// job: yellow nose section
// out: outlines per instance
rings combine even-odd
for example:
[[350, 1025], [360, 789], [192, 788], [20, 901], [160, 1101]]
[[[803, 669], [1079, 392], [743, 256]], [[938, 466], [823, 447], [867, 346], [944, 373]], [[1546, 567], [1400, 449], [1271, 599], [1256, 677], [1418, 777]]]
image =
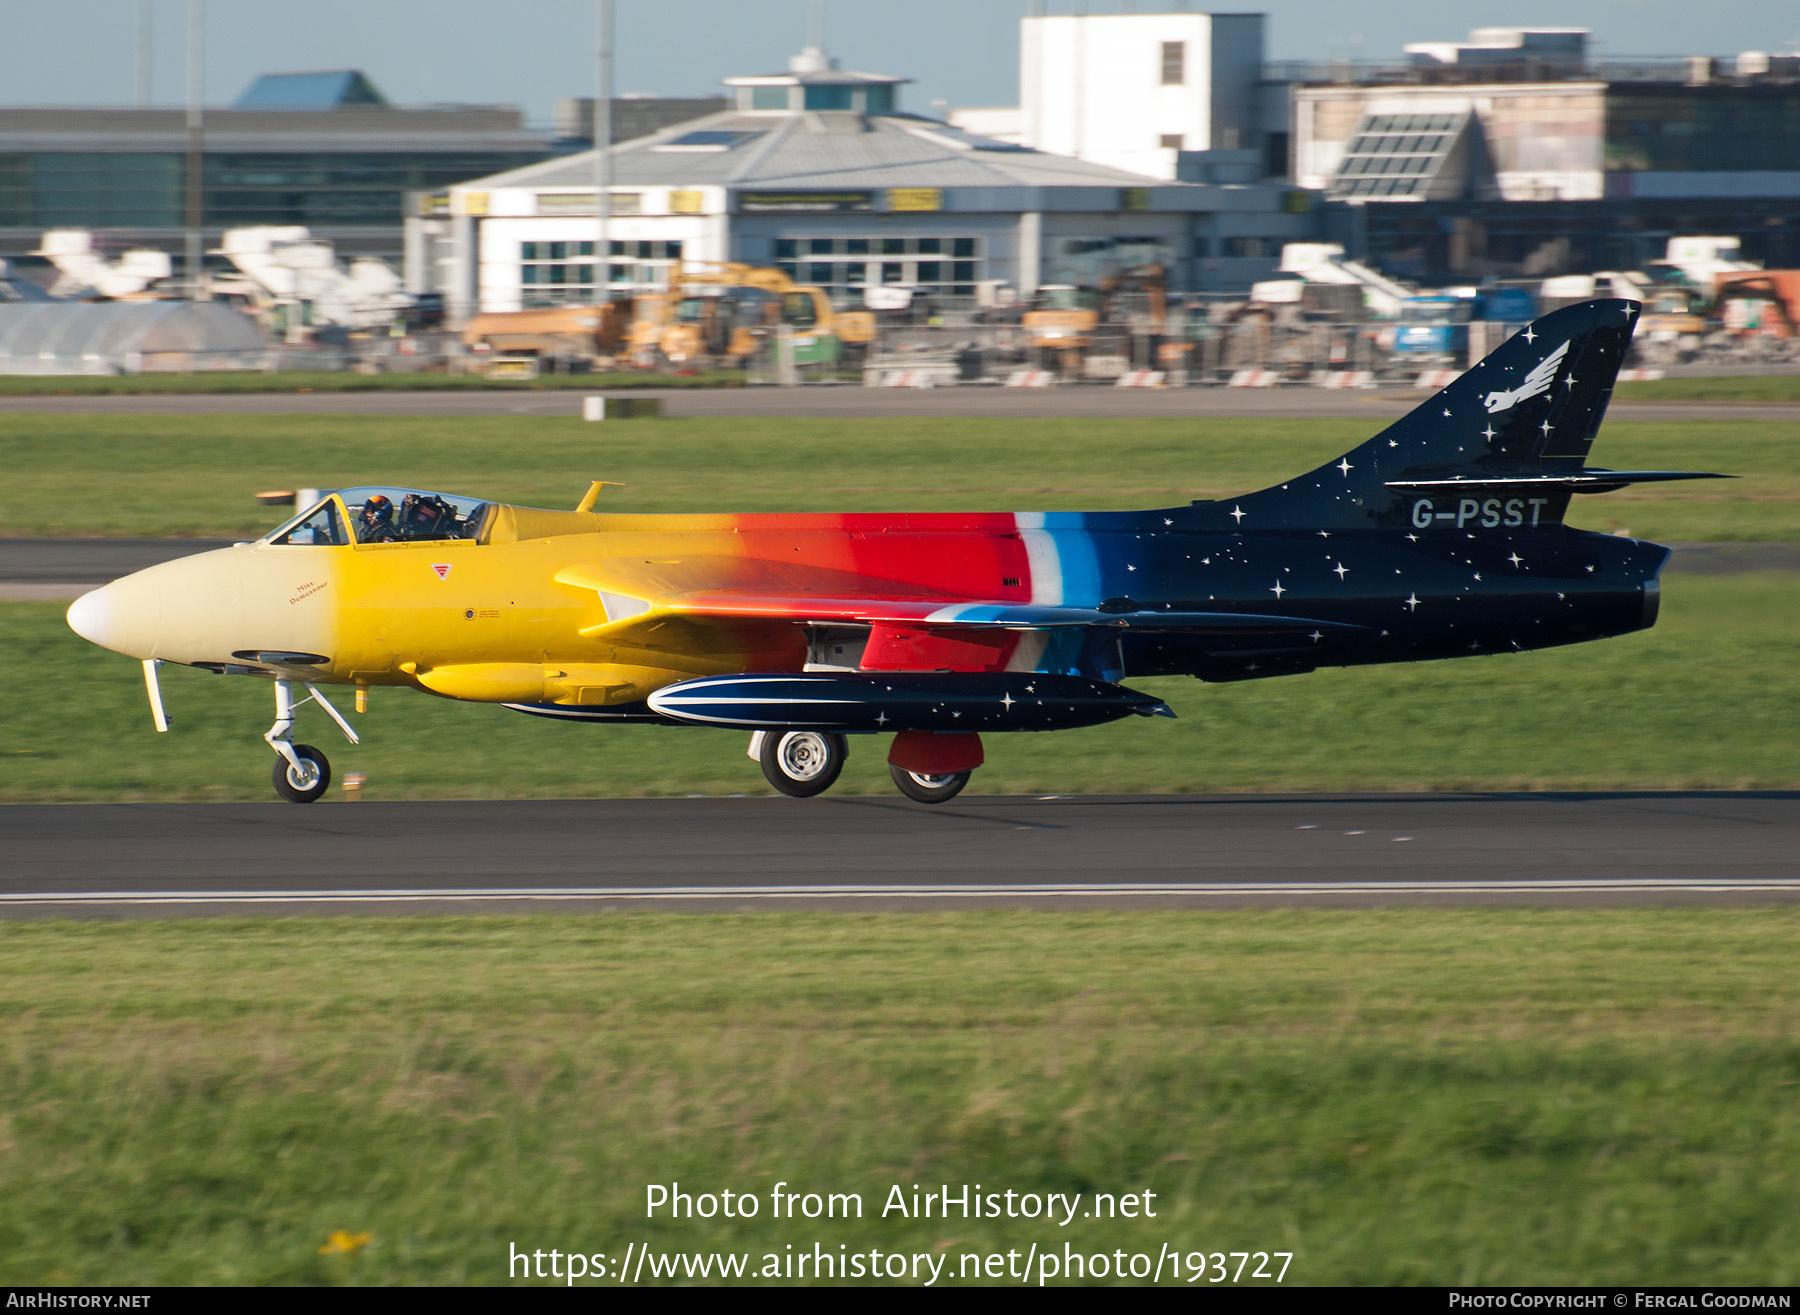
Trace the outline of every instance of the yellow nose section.
[[71, 630], [93, 643], [136, 658], [156, 658], [179, 663], [233, 663], [239, 653], [279, 651], [331, 656], [336, 637], [334, 550], [256, 545], [207, 552], [167, 562], [127, 576], [77, 599], [66, 614]]

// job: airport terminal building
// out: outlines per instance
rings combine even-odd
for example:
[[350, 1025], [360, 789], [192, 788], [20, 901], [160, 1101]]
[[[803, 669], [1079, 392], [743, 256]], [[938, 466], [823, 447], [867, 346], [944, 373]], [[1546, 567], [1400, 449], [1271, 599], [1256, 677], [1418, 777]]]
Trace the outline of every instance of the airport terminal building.
[[553, 148], [546, 134], [526, 128], [517, 109], [481, 106], [397, 107], [388, 104], [360, 72], [264, 75], [230, 108], [207, 110], [199, 142], [191, 138], [183, 110], [160, 108], [0, 108], [0, 258], [33, 254], [47, 228], [104, 230], [113, 244], [182, 251], [190, 161], [200, 161], [201, 220], [209, 247], [228, 228], [249, 225], [305, 225], [345, 255], [399, 255], [404, 200], [409, 193], [545, 158]]
[[[1241, 291], [1274, 269], [1282, 243], [1311, 235], [1315, 219], [1306, 194], [1263, 182], [1254, 152], [1209, 152], [1207, 182], [1176, 183], [985, 137], [898, 109], [899, 78], [839, 70], [821, 51], [807, 50], [783, 74], [727, 79], [734, 101], [728, 109], [611, 148], [610, 282], [615, 292], [666, 285], [677, 261], [734, 261], [782, 268], [798, 281], [824, 287], [840, 303], [862, 302], [870, 286], [911, 286], [942, 304], [973, 303], [983, 284], [1006, 284], [1027, 295], [1044, 283], [1095, 283], [1112, 269], [1155, 262], [1168, 268], [1172, 288]], [[595, 160], [588, 150], [421, 195], [408, 227], [408, 287], [444, 293], [453, 315], [589, 300], [594, 296]]]

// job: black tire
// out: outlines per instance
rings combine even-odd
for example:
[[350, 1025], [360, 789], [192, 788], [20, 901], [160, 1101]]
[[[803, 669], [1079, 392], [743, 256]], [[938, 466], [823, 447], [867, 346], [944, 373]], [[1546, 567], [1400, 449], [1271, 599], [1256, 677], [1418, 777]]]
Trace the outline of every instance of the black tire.
[[953, 798], [963, 790], [972, 775], [971, 771], [941, 775], [928, 775], [911, 772], [890, 762], [890, 775], [900, 792], [915, 801], [928, 804], [944, 803]]
[[285, 800], [295, 803], [311, 803], [325, 794], [331, 782], [330, 764], [324, 753], [313, 746], [300, 744], [293, 746], [296, 757], [315, 768], [314, 779], [309, 782], [294, 780], [294, 770], [285, 757], [277, 756], [272, 775], [275, 791]]
[[765, 777], [776, 790], [791, 797], [804, 798], [815, 796], [827, 790], [837, 779], [847, 758], [847, 746], [844, 736], [826, 731], [776, 731], [765, 732], [759, 760]]

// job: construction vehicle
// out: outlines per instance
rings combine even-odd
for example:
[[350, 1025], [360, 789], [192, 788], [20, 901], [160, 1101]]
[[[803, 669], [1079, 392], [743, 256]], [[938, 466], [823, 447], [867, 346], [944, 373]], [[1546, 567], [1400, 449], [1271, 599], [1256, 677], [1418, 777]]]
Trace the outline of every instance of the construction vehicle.
[[1048, 284], [1039, 287], [1022, 317], [1021, 323], [1028, 347], [1039, 355], [1060, 354], [1077, 360], [1088, 344], [1099, 321], [1101, 298], [1095, 290], [1064, 284]]
[[472, 317], [462, 330], [462, 341], [474, 352], [485, 354], [484, 372], [491, 377], [535, 378], [545, 365], [592, 368], [597, 361], [617, 357], [624, 347], [635, 309], [630, 299], [595, 305], [567, 305], [508, 312], [483, 312]]
[[351, 330], [384, 327], [413, 308], [417, 299], [405, 291], [400, 278], [386, 262], [373, 256], [355, 257], [346, 266], [338, 260], [332, 242], [314, 238], [305, 226], [253, 226], [226, 230], [220, 247], [211, 254], [224, 255], [239, 273], [211, 279], [212, 294], [251, 310], [278, 336], [297, 343], [319, 329]]
[[[1355, 289], [1364, 309], [1379, 318], [1390, 319], [1399, 318], [1404, 302], [1414, 294], [1412, 289], [1359, 262], [1346, 258], [1343, 246], [1333, 243], [1288, 243], [1283, 246], [1279, 269], [1282, 273], [1297, 274], [1309, 285], [1334, 285]], [[1363, 314], [1345, 315], [1346, 320], [1362, 320]]]
[[1143, 356], [1146, 367], [1156, 358], [1167, 325], [1167, 285], [1165, 269], [1158, 264], [1133, 266], [1110, 275], [1094, 288], [1065, 284], [1041, 285], [1020, 320], [1027, 346], [1042, 365], [1058, 364], [1064, 373], [1125, 373], [1135, 356]]
[[743, 365], [770, 339], [780, 337], [785, 327], [794, 366], [837, 364], [847, 356], [863, 354], [876, 335], [873, 313], [837, 311], [821, 288], [797, 284], [782, 270], [727, 263], [684, 267], [667, 295], [642, 298], [629, 335], [634, 351], [653, 360], [657, 354], [678, 367], [709, 363]]
[[1721, 274], [1718, 278], [1714, 302], [1714, 314], [1725, 330], [1739, 336], [1759, 336], [1791, 341], [1800, 335], [1800, 270], [1783, 269]]
[[1681, 281], [1652, 282], [1644, 291], [1638, 329], [1633, 342], [1639, 345], [1654, 343], [1679, 343], [1685, 340], [1697, 342], [1707, 331], [1706, 318], [1710, 299], [1707, 291]]
[[82, 229], [46, 230], [34, 255], [48, 259], [59, 273], [48, 292], [58, 298], [132, 300], [173, 295], [167, 292], [153, 295], [149, 290], [154, 283], [172, 277], [171, 256], [157, 249], [139, 248], [126, 250], [113, 259], [106, 236]]
[[[1470, 348], [1470, 329], [1472, 324], [1527, 324], [1537, 317], [1536, 299], [1528, 288], [1501, 285], [1489, 288], [1411, 296], [1402, 302], [1399, 326], [1395, 328], [1393, 349], [1396, 356], [1414, 363], [1430, 361], [1462, 361]], [[1487, 353], [1484, 345], [1479, 354]]]

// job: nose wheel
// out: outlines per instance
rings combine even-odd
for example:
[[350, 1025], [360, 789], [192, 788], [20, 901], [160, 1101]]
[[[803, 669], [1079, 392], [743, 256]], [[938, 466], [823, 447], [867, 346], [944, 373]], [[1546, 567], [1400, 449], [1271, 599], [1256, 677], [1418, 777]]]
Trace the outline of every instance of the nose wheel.
[[264, 737], [278, 756], [272, 774], [274, 788], [282, 799], [296, 803], [310, 803], [321, 797], [331, 784], [331, 770], [326, 755], [314, 746], [291, 743], [288, 738], [293, 726], [295, 712], [307, 701], [315, 702], [336, 724], [352, 744], [360, 743], [358, 735], [315, 686], [303, 682], [308, 698], [294, 702], [294, 682], [277, 679], [275, 683], [276, 720]]
[[331, 769], [326, 755], [314, 746], [300, 744], [291, 746], [295, 761], [279, 758], [274, 762], [272, 776], [275, 790], [285, 800], [296, 803], [310, 803], [321, 797], [327, 790], [331, 781]]

